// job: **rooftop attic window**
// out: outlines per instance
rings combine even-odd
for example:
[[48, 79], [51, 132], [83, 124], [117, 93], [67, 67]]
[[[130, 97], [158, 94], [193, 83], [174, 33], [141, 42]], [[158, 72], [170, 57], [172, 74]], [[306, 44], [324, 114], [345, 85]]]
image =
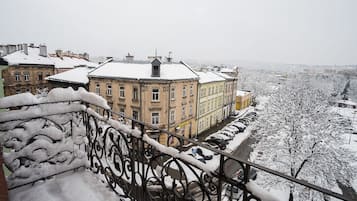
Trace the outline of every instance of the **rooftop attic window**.
[[152, 66], [152, 75], [150, 76], [155, 77], [160, 77], [160, 69], [161, 61], [158, 59], [156, 58], [151, 62]]

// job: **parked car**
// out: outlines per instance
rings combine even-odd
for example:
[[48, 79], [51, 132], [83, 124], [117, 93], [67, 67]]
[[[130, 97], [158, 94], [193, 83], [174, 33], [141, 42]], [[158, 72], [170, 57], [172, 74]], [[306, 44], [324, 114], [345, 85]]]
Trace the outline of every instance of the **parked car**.
[[223, 128], [222, 131], [226, 131], [236, 134], [239, 132], [239, 131], [240, 130], [235, 127], [234, 127], [227, 126]]
[[230, 125], [235, 127], [240, 131], [238, 132], [243, 132], [245, 130], [247, 126], [241, 122], [237, 121], [239, 122], [234, 122]]
[[229, 137], [234, 138], [235, 134], [227, 131], [223, 131], [221, 130], [216, 133], [221, 134]]
[[241, 197], [243, 195], [243, 191], [236, 186], [229, 184], [224, 184], [223, 187], [222, 196], [223, 194], [223, 199], [224, 201], [227, 200], [238, 201]]
[[249, 120], [242, 118], [239, 119], [234, 122], [240, 122], [245, 125], [248, 126], [250, 122]]
[[228, 136], [223, 134], [224, 133], [216, 133], [209, 135], [206, 139], [206, 140], [212, 138], [214, 138], [226, 140], [232, 140], [233, 138], [232, 136]]
[[[256, 180], [257, 177], [257, 173], [256, 169], [252, 168], [251, 168], [249, 172], [249, 179]], [[238, 181], [242, 181], [244, 178], [244, 174], [243, 169], [239, 169], [235, 174], [237, 178]]]
[[211, 146], [214, 148], [220, 148], [218, 149], [222, 150], [226, 149], [226, 147], [228, 143], [226, 140], [215, 138], [211, 138], [204, 141], [206, 142]]

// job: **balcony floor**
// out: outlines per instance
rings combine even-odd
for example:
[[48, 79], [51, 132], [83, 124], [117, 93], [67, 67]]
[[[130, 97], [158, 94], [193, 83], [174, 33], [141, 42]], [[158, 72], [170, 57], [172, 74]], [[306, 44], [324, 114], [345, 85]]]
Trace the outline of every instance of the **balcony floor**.
[[45, 181], [38, 182], [33, 185], [28, 185], [14, 189], [9, 191], [9, 200], [12, 201], [106, 201], [123, 200], [117, 195], [108, 187], [97, 178], [94, 174], [89, 171], [84, 170], [80, 170], [75, 172], [61, 174], [54, 177]]

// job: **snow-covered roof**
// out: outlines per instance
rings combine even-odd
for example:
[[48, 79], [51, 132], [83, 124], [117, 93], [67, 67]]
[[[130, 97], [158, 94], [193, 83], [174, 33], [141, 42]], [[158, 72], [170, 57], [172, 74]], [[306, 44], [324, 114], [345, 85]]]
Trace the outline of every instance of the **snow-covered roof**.
[[215, 72], [216, 74], [222, 77], [227, 80], [231, 80], [235, 79], [235, 78], [224, 73], [219, 72]]
[[219, 76], [212, 72], [197, 72], [197, 73], [199, 76], [199, 83], [205, 83], [216, 82], [225, 81], [225, 79]]
[[72, 83], [87, 84], [89, 81], [88, 77], [88, 73], [94, 68], [84, 67], [78, 67], [64, 72], [47, 77], [46, 80], [61, 82]]
[[72, 68], [80, 66], [96, 67], [99, 64], [91, 62], [90, 62], [84, 59], [74, 57], [70, 57], [64, 56], [62, 58], [60, 57], [54, 56], [56, 57], [50, 57], [53, 61], [55, 65], [55, 68]]
[[116, 62], [112, 61], [104, 64], [100, 66], [96, 69], [89, 73], [89, 77], [95, 77], [118, 78], [130, 79], [143, 80], [175, 80], [194, 79], [198, 79], [198, 75], [186, 64], [182, 63], [164, 63], [160, 65], [160, 77], [152, 77], [151, 75], [152, 71], [152, 67], [151, 63], [132, 63]]
[[4, 56], [3, 58], [9, 65], [28, 64], [47, 65], [54, 65], [54, 63], [48, 55], [46, 57], [38, 55], [40, 54], [40, 48], [36, 47], [28, 47], [28, 54], [25, 54], [24, 50], [20, 50], [8, 55]]
[[227, 68], [223, 68], [222, 67], [221, 72], [226, 73], [232, 73], [235, 71], [233, 69]]
[[252, 92], [247, 91], [237, 90], [236, 95], [237, 96], [244, 96]]

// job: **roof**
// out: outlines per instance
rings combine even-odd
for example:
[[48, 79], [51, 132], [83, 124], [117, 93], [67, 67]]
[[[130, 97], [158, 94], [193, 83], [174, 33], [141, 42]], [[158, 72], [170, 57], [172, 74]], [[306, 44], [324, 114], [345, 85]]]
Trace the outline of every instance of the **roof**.
[[246, 91], [237, 90], [236, 95], [237, 96], [244, 96], [249, 94], [252, 92]]
[[233, 69], [227, 68], [223, 68], [222, 67], [221, 72], [229, 73], [233, 73], [235, 71]]
[[2, 58], [10, 65], [27, 64], [47, 65], [54, 65], [54, 63], [50, 58], [48, 55], [47, 57], [41, 56], [39, 55], [40, 51], [40, 48], [36, 47], [28, 47], [28, 54], [26, 54], [25, 55], [24, 50], [20, 50], [7, 55]]
[[204, 83], [216, 82], [225, 81], [225, 79], [219, 76], [212, 72], [197, 72], [197, 75], [198, 73], [200, 80], [199, 78], [199, 83], [203, 84]]
[[216, 72], [214, 73], [222, 77], [227, 80], [232, 80], [237, 78], [228, 75], [224, 73], [218, 72]]
[[47, 77], [46, 80], [61, 82], [71, 83], [84, 84], [88, 84], [89, 80], [87, 76], [90, 71], [94, 69], [93, 68], [85, 67], [78, 67], [64, 72]]
[[160, 65], [160, 77], [152, 77], [151, 75], [152, 71], [152, 67], [151, 63], [132, 63], [116, 62], [112, 61], [101, 65], [93, 71], [89, 73], [88, 77], [116, 78], [132, 79], [139, 80], [179, 80], [194, 79], [198, 79], [198, 75], [186, 64], [182, 62], [178, 63], [164, 63]]
[[55, 65], [55, 68], [72, 68], [80, 66], [96, 67], [99, 64], [91, 62], [90, 62], [84, 59], [74, 57], [70, 57], [64, 56], [62, 58], [60, 57], [54, 56], [56, 57], [50, 57], [53, 61]]

